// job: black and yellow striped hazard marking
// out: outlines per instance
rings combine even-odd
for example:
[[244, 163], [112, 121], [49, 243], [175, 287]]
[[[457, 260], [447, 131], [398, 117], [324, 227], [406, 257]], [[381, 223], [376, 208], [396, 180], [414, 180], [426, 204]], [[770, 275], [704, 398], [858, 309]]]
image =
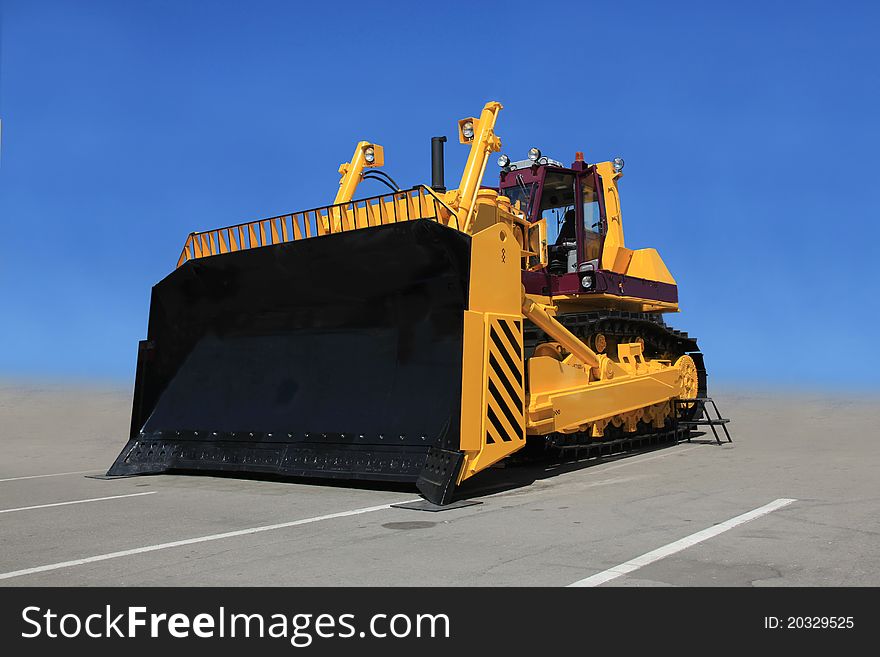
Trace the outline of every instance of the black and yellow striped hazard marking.
[[486, 444], [524, 440], [524, 369], [522, 349], [522, 330], [521, 321], [497, 318], [490, 321], [488, 348], [486, 424]]

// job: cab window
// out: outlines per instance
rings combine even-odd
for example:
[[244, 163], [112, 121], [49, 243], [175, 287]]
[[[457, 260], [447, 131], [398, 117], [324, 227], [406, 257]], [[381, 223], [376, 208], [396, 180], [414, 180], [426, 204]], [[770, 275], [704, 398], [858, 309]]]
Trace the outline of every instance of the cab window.
[[582, 183], [583, 217], [583, 251], [581, 261], [593, 264], [594, 268], [598, 268], [601, 249], [601, 219], [598, 195], [595, 185], [595, 180], [593, 176], [584, 177]]
[[576, 219], [575, 202], [576, 190], [575, 175], [556, 172], [547, 172], [541, 194], [541, 199], [538, 217], [546, 219], [549, 243], [554, 245], [571, 244], [576, 244]]
[[531, 207], [536, 183], [524, 183], [523, 178], [521, 174], [517, 174], [515, 178], [516, 182], [515, 186], [504, 188], [500, 190], [503, 195], [509, 198], [512, 206], [514, 206], [518, 203], [521, 210], [527, 218], [531, 216]]

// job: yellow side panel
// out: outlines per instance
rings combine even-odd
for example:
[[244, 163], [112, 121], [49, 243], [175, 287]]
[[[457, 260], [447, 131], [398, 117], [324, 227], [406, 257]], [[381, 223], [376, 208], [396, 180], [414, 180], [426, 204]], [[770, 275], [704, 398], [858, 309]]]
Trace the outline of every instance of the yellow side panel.
[[500, 223], [491, 225], [472, 237], [469, 295], [469, 308], [464, 317], [463, 373], [460, 447], [465, 453], [465, 462], [460, 475], [461, 481], [525, 446], [525, 392], [522, 336], [520, 248], [508, 226]]
[[606, 242], [602, 258], [602, 263], [603, 267], [617, 273], [626, 274], [631, 262], [633, 251], [624, 247], [619, 246], [613, 247]]
[[[466, 457], [460, 476], [464, 480], [525, 446], [525, 404], [524, 367], [521, 316], [503, 316], [470, 312], [466, 316], [465, 355], [481, 362], [480, 379], [476, 379], [478, 366], [465, 364], [463, 387], [461, 445]], [[481, 340], [478, 354], [475, 346], [478, 329]]]
[[524, 403], [525, 399], [522, 333], [522, 319], [509, 317], [492, 317], [489, 323], [486, 347], [488, 354], [486, 407], [485, 440], [487, 446], [498, 446], [495, 450], [489, 448], [488, 452], [497, 452], [498, 459], [519, 448], [525, 439], [525, 426]]
[[617, 181], [621, 174], [614, 171], [611, 162], [604, 162], [595, 164], [603, 182], [602, 193], [605, 201], [606, 221], [606, 232], [602, 256], [602, 262], [603, 268], [619, 273], [625, 273], [629, 263], [631, 251], [625, 248], [625, 244], [621, 213], [620, 200], [617, 185]]
[[497, 223], [497, 205], [486, 203], [481, 203], [477, 205], [472, 225], [473, 232], [477, 233], [488, 228]]
[[486, 313], [493, 313], [520, 316], [522, 292], [520, 260], [520, 249], [509, 227], [504, 224], [494, 224], [473, 236], [472, 243], [469, 301], [469, 310]]
[[677, 284], [657, 251], [651, 247], [647, 249], [641, 249], [632, 251], [632, 256], [626, 274], [632, 276], [649, 280], [672, 284]]

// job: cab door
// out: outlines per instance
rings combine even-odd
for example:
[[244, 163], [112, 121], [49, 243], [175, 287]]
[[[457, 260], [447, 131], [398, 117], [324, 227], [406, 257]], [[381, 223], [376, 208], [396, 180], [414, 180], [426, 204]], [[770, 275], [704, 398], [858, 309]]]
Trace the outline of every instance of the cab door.
[[603, 212], [600, 204], [598, 178], [595, 172], [588, 171], [578, 176], [579, 200], [578, 261], [581, 266], [588, 264], [595, 270], [599, 270], [602, 249], [603, 235]]

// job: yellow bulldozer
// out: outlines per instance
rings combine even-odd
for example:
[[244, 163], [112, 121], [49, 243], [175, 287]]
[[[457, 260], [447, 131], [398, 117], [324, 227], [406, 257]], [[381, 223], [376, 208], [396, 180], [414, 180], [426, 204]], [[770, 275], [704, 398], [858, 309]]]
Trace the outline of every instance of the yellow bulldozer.
[[[339, 191], [331, 205], [188, 235], [175, 270], [152, 289], [147, 339], [139, 343], [130, 438], [107, 474], [111, 476], [180, 471], [228, 472], [414, 483], [429, 503], [448, 505], [460, 483], [528, 446], [561, 449], [669, 434], [702, 413], [699, 402], [706, 396], [706, 372], [695, 340], [666, 326], [662, 314], [678, 311], [677, 284], [655, 249], [629, 249], [624, 242], [618, 186], [624, 164], [622, 159], [589, 164], [579, 152], [569, 167], [532, 148], [521, 162], [500, 154], [498, 186], [481, 185], [490, 156], [502, 148], [494, 127], [502, 104], [489, 101], [478, 116], [458, 121], [458, 138], [470, 150], [458, 188], [445, 189], [442, 137], [432, 139], [432, 184], [401, 190], [384, 170], [384, 149], [377, 143], [359, 142], [350, 161], [341, 165]], [[391, 188], [385, 195], [353, 200], [359, 184], [372, 178]]]

